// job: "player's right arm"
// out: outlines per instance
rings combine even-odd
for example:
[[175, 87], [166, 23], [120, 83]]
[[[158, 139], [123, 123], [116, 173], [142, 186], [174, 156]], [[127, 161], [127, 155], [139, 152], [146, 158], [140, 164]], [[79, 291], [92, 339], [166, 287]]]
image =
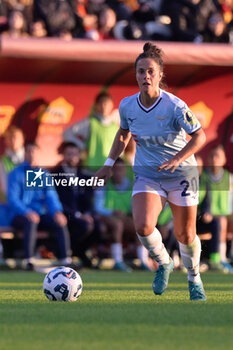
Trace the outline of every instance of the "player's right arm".
[[[111, 158], [114, 162], [118, 158], [125, 149], [131, 137], [131, 133], [130, 133], [129, 129], [124, 130], [126, 129], [119, 128], [118, 132], [117, 132], [110, 151], [108, 158]], [[104, 165], [103, 167], [99, 169], [95, 175], [95, 176], [99, 178], [104, 179], [105, 185], [111, 176], [111, 172], [112, 166]]]

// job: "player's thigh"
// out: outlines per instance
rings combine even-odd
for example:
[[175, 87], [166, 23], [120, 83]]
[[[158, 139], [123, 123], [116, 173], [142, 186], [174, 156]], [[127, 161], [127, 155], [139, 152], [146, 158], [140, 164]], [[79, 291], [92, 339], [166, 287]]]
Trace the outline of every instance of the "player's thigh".
[[157, 223], [157, 219], [165, 204], [166, 198], [154, 193], [148, 192], [141, 192], [135, 194], [132, 198], [132, 206], [134, 225], [137, 232], [142, 235], [147, 235], [152, 233]]
[[174, 233], [178, 241], [184, 244], [191, 244], [194, 239], [196, 235], [196, 225], [197, 209], [197, 205], [189, 206], [182, 206], [176, 205], [173, 203], [169, 202], [173, 215], [174, 225]]

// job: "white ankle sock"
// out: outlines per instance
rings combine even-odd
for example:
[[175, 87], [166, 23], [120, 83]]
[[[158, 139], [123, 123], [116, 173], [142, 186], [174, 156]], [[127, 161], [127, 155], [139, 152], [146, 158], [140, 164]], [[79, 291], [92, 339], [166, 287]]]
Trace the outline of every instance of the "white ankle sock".
[[118, 263], [123, 261], [123, 253], [122, 244], [120, 243], [112, 243], [111, 246], [111, 255], [115, 263]]
[[155, 260], [161, 265], [169, 263], [169, 256], [165, 247], [164, 246], [160, 232], [159, 232], [156, 227], [153, 232], [150, 235], [146, 236], [140, 236], [137, 232], [137, 235], [140, 241], [143, 245], [149, 252], [150, 257]]
[[227, 246], [226, 242], [222, 241], [220, 243], [220, 260], [221, 262], [225, 262], [227, 261], [226, 256]]
[[188, 245], [183, 244], [179, 242], [179, 244], [180, 252], [183, 263], [186, 268], [188, 272], [188, 280], [192, 282], [198, 283], [202, 282], [201, 281], [199, 270], [200, 261], [201, 249], [201, 245], [200, 240], [198, 236], [196, 236], [192, 243]]
[[148, 250], [142, 245], [138, 246], [137, 247], [137, 256], [141, 263], [147, 265], [148, 263]]

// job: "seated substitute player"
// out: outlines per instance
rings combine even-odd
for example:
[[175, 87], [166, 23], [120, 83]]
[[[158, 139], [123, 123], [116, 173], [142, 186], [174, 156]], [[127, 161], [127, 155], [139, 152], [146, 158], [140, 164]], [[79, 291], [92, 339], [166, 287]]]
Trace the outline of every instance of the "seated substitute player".
[[[98, 242], [100, 234], [99, 221], [93, 214], [93, 192], [92, 187], [71, 185], [65, 187], [61, 185], [56, 185], [56, 189], [63, 207], [65, 216], [67, 218], [71, 241], [71, 247], [74, 255], [76, 254], [82, 261], [82, 265], [86, 267], [92, 267], [91, 259], [86, 254], [87, 249], [91, 247], [92, 244]], [[55, 167], [52, 172], [57, 174], [56, 178], [59, 180], [67, 179], [71, 176], [81, 179], [89, 179], [83, 174], [80, 162], [80, 151], [77, 145], [71, 142], [63, 142], [59, 148], [59, 153], [61, 153], [63, 157], [60, 164]]]
[[6, 201], [7, 183], [7, 179], [9, 172], [13, 170], [17, 165], [23, 162], [24, 158], [24, 136], [23, 131], [19, 128], [13, 125], [9, 127], [3, 135], [4, 139], [5, 149], [4, 153], [0, 159], [0, 201]]
[[215, 145], [210, 151], [208, 159], [208, 167], [206, 171], [203, 171], [202, 177], [205, 182], [208, 183], [210, 191], [210, 212], [213, 216], [219, 220], [220, 226], [220, 255], [221, 263], [225, 271], [229, 273], [233, 273], [233, 269], [227, 260], [227, 241], [228, 221], [232, 212], [232, 192], [231, 190], [233, 182], [233, 175], [227, 170], [224, 167], [226, 163], [226, 157], [224, 149], [222, 145]]
[[[116, 160], [123, 151], [132, 135], [136, 143], [136, 151], [134, 169], [136, 178], [133, 189], [132, 205], [134, 222], [138, 237], [141, 242], [149, 251], [150, 256], [160, 264], [153, 283], [153, 293], [160, 295], [164, 292], [168, 284], [169, 275], [173, 268], [173, 262], [163, 244], [160, 232], [155, 228], [158, 217], [167, 200], [173, 212], [174, 224], [174, 233], [179, 243], [180, 252], [183, 263], [188, 271], [188, 279], [190, 296], [190, 300], [206, 300], [205, 294], [199, 271], [201, 247], [200, 241], [196, 233], [196, 221], [198, 197], [198, 175], [194, 155], [204, 143], [206, 138], [200, 124], [184, 102], [172, 94], [166, 92], [160, 88], [160, 83], [163, 76], [163, 62], [161, 49], [150, 43], [146, 43], [143, 48], [143, 52], [138, 56], [135, 63], [136, 77], [139, 86], [140, 92], [121, 101], [119, 110], [121, 119], [120, 127], [115, 137], [109, 156], [104, 165], [95, 175], [107, 181], [111, 175], [111, 169]], [[185, 131], [191, 136], [189, 143], [185, 138]]]
[[45, 186], [36, 188], [26, 188], [26, 171], [29, 170], [40, 171], [36, 165], [36, 151], [38, 146], [34, 142], [30, 142], [25, 145], [25, 161], [14, 169], [9, 175], [8, 180], [8, 202], [11, 219], [11, 225], [17, 229], [23, 230], [24, 236], [24, 245], [25, 257], [27, 261], [26, 270], [33, 270], [33, 258], [36, 241], [36, 235], [37, 229], [53, 231], [57, 240], [59, 252], [59, 257], [64, 265], [71, 263], [71, 259], [68, 255], [70, 249], [69, 234], [66, 226], [67, 222], [66, 218], [62, 211], [63, 209], [56, 192], [54, 188], [49, 189]]

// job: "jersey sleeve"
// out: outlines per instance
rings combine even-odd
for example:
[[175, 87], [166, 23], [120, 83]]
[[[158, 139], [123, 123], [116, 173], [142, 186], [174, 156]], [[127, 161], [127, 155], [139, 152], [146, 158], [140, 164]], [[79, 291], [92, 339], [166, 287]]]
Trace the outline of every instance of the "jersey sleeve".
[[183, 128], [187, 134], [191, 135], [201, 128], [201, 124], [200, 123], [196, 117], [188, 107], [185, 103], [181, 104], [180, 103], [176, 106], [175, 111], [175, 122], [176, 126]]
[[125, 100], [126, 99], [122, 100], [119, 106], [120, 122], [120, 127], [125, 130], [128, 130], [129, 128], [128, 121], [126, 115]]

